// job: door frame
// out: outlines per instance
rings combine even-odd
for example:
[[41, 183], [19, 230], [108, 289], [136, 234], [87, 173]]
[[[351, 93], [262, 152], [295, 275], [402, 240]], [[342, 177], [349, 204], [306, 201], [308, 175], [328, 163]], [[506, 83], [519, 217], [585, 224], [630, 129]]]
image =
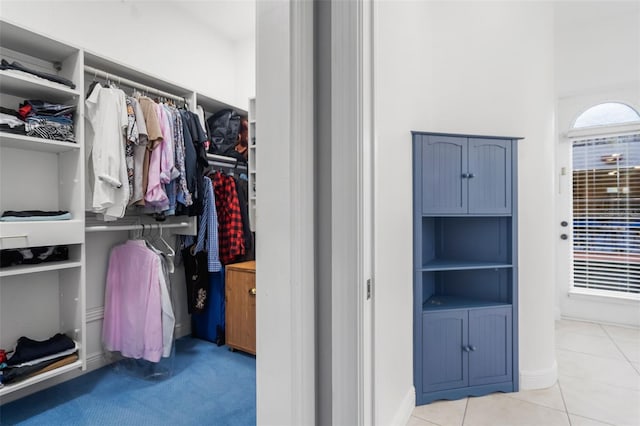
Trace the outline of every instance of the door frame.
[[331, 371], [318, 371], [318, 359], [326, 349], [318, 344], [317, 304], [319, 287], [317, 271], [319, 258], [314, 211], [318, 208], [314, 149], [321, 141], [314, 141], [314, 73], [318, 68], [314, 61], [314, 2], [281, 1], [257, 2], [256, 15], [256, 137], [260, 142], [255, 164], [259, 181], [256, 248], [257, 328], [256, 386], [257, 394], [257, 423], [268, 425], [310, 425], [318, 422], [318, 382], [321, 375], [331, 375], [330, 416], [333, 424], [373, 425], [373, 302], [367, 297], [367, 281], [373, 278], [373, 137], [372, 0], [348, 2], [327, 0], [331, 6], [331, 86], [331, 156], [322, 166], [330, 170], [330, 242], [327, 255], [331, 263], [330, 282]]
[[331, 1], [331, 48], [332, 56], [331, 81], [331, 101], [332, 259], [332, 389], [332, 424], [370, 425], [376, 423], [374, 404], [375, 399], [374, 374], [375, 281], [373, 260], [374, 252], [374, 142], [375, 137], [374, 116], [374, 17], [372, 0], [344, 1]]
[[[571, 222], [572, 214], [572, 142], [574, 138], [595, 134], [595, 129], [571, 129], [576, 119], [589, 108], [605, 102], [616, 102], [628, 105], [640, 112], [640, 99], [634, 85], [626, 85], [622, 87], [598, 91], [589, 94], [563, 97], [559, 99], [556, 112], [557, 134], [555, 155], [556, 167], [556, 209], [555, 213], [557, 238], [555, 247], [556, 261], [556, 292], [555, 319], [572, 319], [622, 324], [636, 326], [640, 325], [637, 313], [637, 301], [628, 300], [598, 295], [590, 295], [572, 291], [573, 271], [573, 231]], [[637, 125], [617, 125], [619, 133], [624, 133], [637, 130]], [[606, 133], [617, 133], [612, 126], [602, 130]], [[562, 227], [560, 223], [567, 220], [569, 227]], [[566, 233], [568, 237], [565, 241], [559, 237]]]

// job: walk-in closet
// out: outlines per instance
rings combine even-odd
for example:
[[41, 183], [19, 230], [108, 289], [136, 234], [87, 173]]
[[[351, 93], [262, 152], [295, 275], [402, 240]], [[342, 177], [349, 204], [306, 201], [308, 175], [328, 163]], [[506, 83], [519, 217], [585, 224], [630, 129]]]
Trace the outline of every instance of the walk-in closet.
[[[150, 58], [161, 53], [166, 67], [144, 68], [85, 46], [81, 38], [67, 41], [41, 33], [38, 28], [0, 16], [0, 102], [2, 117], [0, 132], [0, 248], [3, 262], [0, 271], [0, 424], [63, 423], [61, 415], [74, 424], [112, 424], [142, 421], [147, 410], [154, 410], [157, 421], [178, 424], [181, 417], [170, 411], [168, 395], [194, 390], [198, 396], [185, 406], [193, 421], [215, 423], [216, 417], [255, 423], [256, 304], [255, 253], [257, 204], [255, 86], [254, 62], [251, 42], [237, 55], [237, 64], [220, 62], [220, 70], [207, 70], [216, 83], [205, 87], [191, 87], [189, 76], [203, 52], [192, 51], [193, 64], [175, 63], [169, 46], [162, 50], [149, 39], [149, 50], [137, 52]], [[77, 408], [90, 395], [105, 399], [91, 417]], [[185, 18], [165, 29], [187, 39], [202, 33], [186, 34]], [[247, 84], [251, 87], [236, 91], [239, 96], [217, 95], [215, 88]], [[186, 13], [180, 6], [164, 5], [166, 15]], [[148, 37], [144, 29], [128, 28], [131, 38]], [[171, 82], [178, 66], [185, 77], [179, 82]], [[209, 395], [216, 397], [209, 409], [202, 403]], [[227, 82], [230, 70], [242, 76]], [[121, 391], [108, 403], [113, 387]], [[247, 14], [253, 13], [254, 5], [246, 3]]]

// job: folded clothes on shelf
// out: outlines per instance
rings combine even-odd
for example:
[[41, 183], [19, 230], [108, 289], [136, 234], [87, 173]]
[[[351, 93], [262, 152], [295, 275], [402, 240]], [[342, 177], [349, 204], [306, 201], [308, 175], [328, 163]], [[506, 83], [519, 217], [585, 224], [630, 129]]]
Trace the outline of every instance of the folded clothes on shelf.
[[71, 119], [76, 107], [75, 105], [69, 105], [53, 103], [40, 100], [25, 100], [20, 106], [18, 112], [21, 117], [26, 117], [31, 115], [51, 117], [66, 117], [70, 120], [68, 124], [72, 123]]
[[6, 108], [0, 108], [0, 131], [21, 134], [25, 134], [25, 123], [19, 116], [17, 112]]
[[55, 358], [32, 365], [9, 367], [0, 370], [0, 383], [3, 385], [7, 385], [36, 376], [45, 372], [71, 364], [78, 360], [78, 355], [74, 352], [73, 354], [60, 356]]
[[41, 221], [66, 220], [71, 220], [71, 214], [67, 211], [53, 211], [31, 210], [25, 210], [23, 211], [5, 211], [0, 218], [0, 221], [5, 222]]
[[58, 333], [48, 339], [43, 341], [37, 341], [24, 336], [20, 337], [17, 342], [15, 349], [7, 354], [11, 355], [0, 364], [0, 385], [8, 385], [72, 363], [78, 360], [77, 352], [79, 348], [77, 343], [65, 334]]
[[53, 140], [75, 142], [73, 119], [73, 114], [75, 110], [75, 106], [47, 102], [39, 100], [25, 100], [20, 106], [18, 111], [20, 118], [24, 119], [25, 123], [25, 129], [27, 136], [30, 136]]
[[2, 58], [0, 65], [0, 70], [14, 70], [22, 72], [41, 78], [70, 87], [71, 89], [75, 89], [75, 84], [71, 81], [65, 78], [58, 75], [44, 72], [29, 68], [23, 65], [16, 61], [10, 63], [6, 60]]
[[69, 259], [68, 246], [49, 246], [47, 247], [36, 247], [16, 249], [8, 249], [0, 250], [0, 268], [21, 265], [23, 264], [30, 265], [56, 261], [63, 261]]
[[11, 357], [7, 359], [6, 366], [16, 366], [31, 361], [70, 350], [76, 348], [76, 343], [69, 337], [62, 333], [58, 333], [48, 339], [43, 341], [37, 341], [24, 336], [20, 337], [17, 342], [16, 347]]

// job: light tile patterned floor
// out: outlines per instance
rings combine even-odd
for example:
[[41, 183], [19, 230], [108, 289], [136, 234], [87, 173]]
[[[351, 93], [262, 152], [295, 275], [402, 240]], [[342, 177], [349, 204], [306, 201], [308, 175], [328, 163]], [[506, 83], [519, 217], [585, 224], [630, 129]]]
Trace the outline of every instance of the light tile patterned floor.
[[640, 329], [613, 326], [584, 322], [563, 320], [556, 323], [556, 351], [559, 373], [558, 383], [548, 389], [524, 391], [505, 394], [501, 393], [452, 401], [439, 401], [415, 408], [407, 426], [594, 426], [612, 425], [619, 426], [640, 426]]

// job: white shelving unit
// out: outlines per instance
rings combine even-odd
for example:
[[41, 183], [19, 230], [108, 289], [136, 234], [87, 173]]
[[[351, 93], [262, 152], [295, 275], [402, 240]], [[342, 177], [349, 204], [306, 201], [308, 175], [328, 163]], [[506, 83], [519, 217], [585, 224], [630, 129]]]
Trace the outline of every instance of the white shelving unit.
[[74, 82], [76, 89], [35, 77], [4, 71], [0, 72], [0, 105], [15, 111], [24, 100], [33, 99], [76, 106], [74, 123], [75, 143], [42, 139], [0, 131], [0, 211], [15, 210], [65, 210], [71, 212], [72, 220], [62, 221], [0, 222], [0, 249], [61, 245], [69, 246], [69, 260], [65, 261], [0, 268], [0, 348], [13, 348], [19, 337], [24, 336], [37, 340], [45, 340], [57, 333], [64, 333], [76, 341], [79, 347], [78, 360], [70, 364], [0, 388], [0, 402], [4, 402], [7, 395], [70, 372], [78, 372], [86, 367], [85, 339], [84, 202], [83, 98], [78, 88], [83, 86], [83, 54], [80, 49], [26, 30], [3, 21], [0, 25], [0, 51], [4, 59], [17, 61], [39, 71], [62, 76]]
[[249, 98], [249, 105], [248, 119], [249, 123], [249, 153], [248, 157], [249, 187], [249, 206], [250, 228], [252, 232], [256, 231], [257, 194], [256, 189], [256, 140], [256, 98]]
[[[38, 340], [45, 340], [57, 333], [65, 333], [79, 344], [78, 361], [58, 369], [0, 388], [0, 404], [5, 403], [100, 367], [106, 363], [101, 342], [105, 281], [110, 249], [126, 240], [133, 229], [159, 229], [162, 225], [164, 238], [168, 240], [178, 234], [196, 235], [196, 217], [179, 216], [169, 217], [161, 225], [147, 215], [131, 215], [112, 223], [97, 222], [94, 215], [85, 215], [84, 96], [99, 70], [122, 82], [122, 87], [128, 95], [132, 88], [125, 85], [137, 84], [140, 90], [151, 95], [172, 94], [174, 100], [185, 100], [193, 111], [198, 104], [203, 106], [207, 116], [223, 108], [232, 108], [246, 116], [247, 112], [234, 106], [89, 51], [60, 42], [4, 21], [0, 20], [0, 54], [10, 62], [14, 60], [47, 73], [57, 74], [75, 83], [75, 89], [35, 78], [0, 71], [0, 105], [15, 110], [26, 98], [75, 105], [75, 143], [53, 141], [0, 131], [0, 210], [68, 210], [73, 219], [64, 221], [0, 222], [0, 249], [56, 245], [69, 246], [69, 260], [31, 265], [22, 265], [0, 269], [0, 348], [12, 348], [21, 335]], [[190, 333], [190, 319], [186, 307], [184, 272], [181, 266], [177, 266], [171, 278], [176, 318], [175, 336], [180, 337]], [[251, 181], [252, 225], [255, 221], [255, 166]], [[255, 142], [250, 155], [255, 163]], [[255, 119], [250, 126], [255, 135]]]

